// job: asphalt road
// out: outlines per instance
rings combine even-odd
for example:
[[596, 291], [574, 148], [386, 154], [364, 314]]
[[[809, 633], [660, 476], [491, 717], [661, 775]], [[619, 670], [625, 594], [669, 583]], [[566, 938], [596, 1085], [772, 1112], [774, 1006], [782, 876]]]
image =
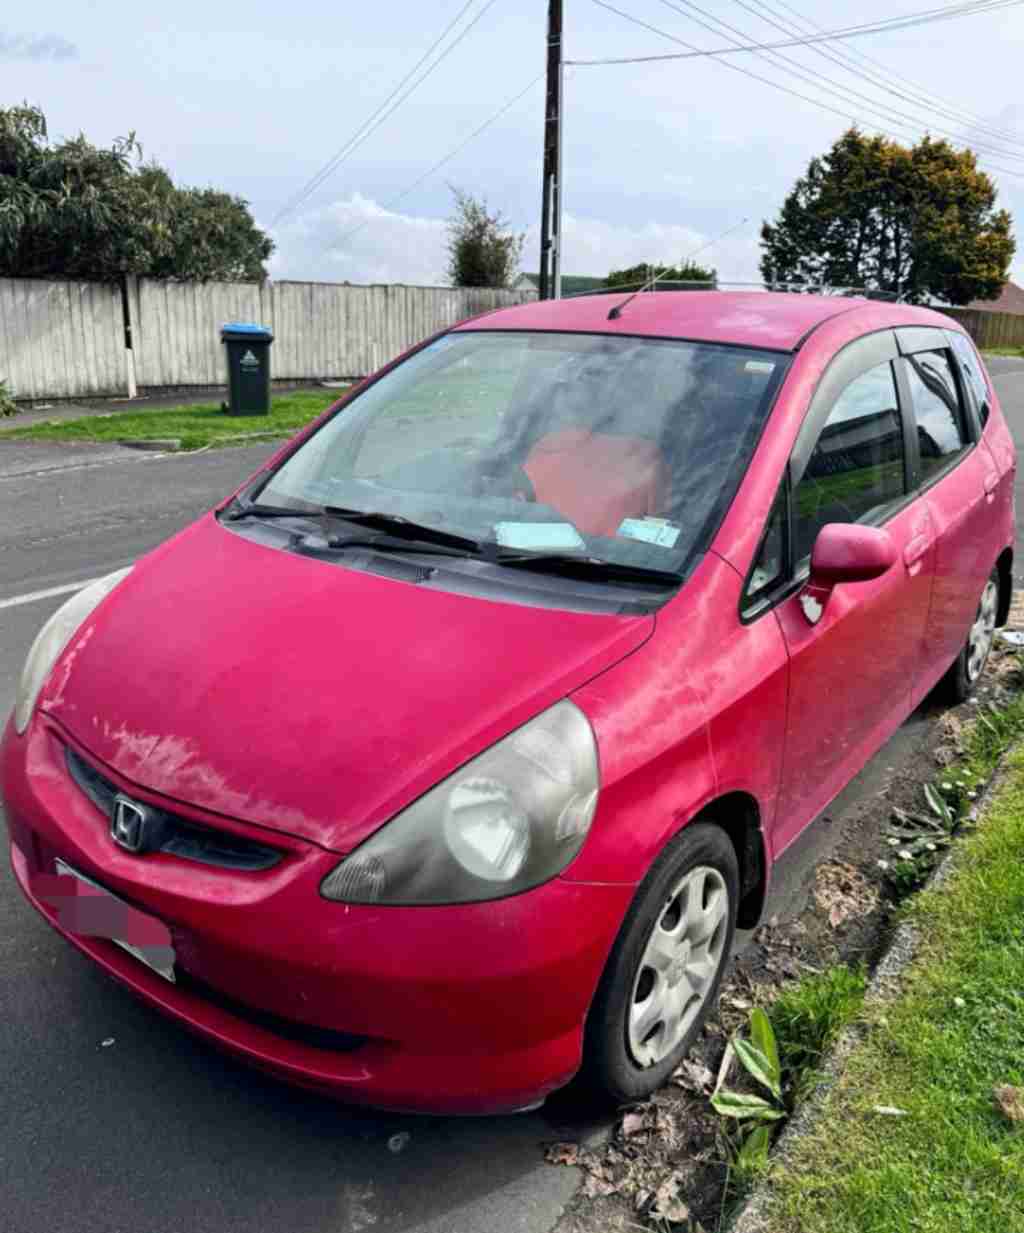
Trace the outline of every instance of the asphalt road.
[[[493, 1230], [547, 1233], [578, 1182], [572, 1170], [545, 1165], [541, 1146], [569, 1130], [600, 1130], [562, 1106], [516, 1117], [466, 1120], [417, 1118], [362, 1113], [292, 1090], [233, 1063], [139, 1004], [60, 940], [22, 901], [3, 858], [0, 869], [0, 1233], [169, 1233], [200, 1228], [206, 1233], [363, 1233], [488, 1233]], [[161, 458], [80, 446], [70, 458], [66, 447], [5, 444], [0, 436], [0, 716], [9, 711], [24, 655], [38, 627], [65, 597], [23, 598], [104, 574], [133, 559], [191, 520], [260, 464], [269, 447]], [[814, 827], [780, 866], [768, 912], [786, 916], [800, 906], [813, 865], [828, 855], [838, 827]], [[928, 719], [914, 715], [830, 809], [835, 820], [884, 787], [888, 771], [913, 754], [924, 740]], [[1024, 361], [995, 361], [991, 367], [1019, 446], [1024, 450]]]

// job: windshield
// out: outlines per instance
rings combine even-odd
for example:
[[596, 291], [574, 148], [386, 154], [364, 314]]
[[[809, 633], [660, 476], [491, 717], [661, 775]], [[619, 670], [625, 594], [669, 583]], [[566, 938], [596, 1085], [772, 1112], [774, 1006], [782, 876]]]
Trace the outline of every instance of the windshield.
[[280, 465], [260, 492], [259, 503], [305, 511], [328, 506], [393, 515], [512, 551], [582, 555], [611, 563], [684, 573], [693, 555], [703, 549], [733, 495], [754, 446], [787, 360], [779, 353], [673, 340], [559, 333], [455, 332], [436, 340], [365, 389]]

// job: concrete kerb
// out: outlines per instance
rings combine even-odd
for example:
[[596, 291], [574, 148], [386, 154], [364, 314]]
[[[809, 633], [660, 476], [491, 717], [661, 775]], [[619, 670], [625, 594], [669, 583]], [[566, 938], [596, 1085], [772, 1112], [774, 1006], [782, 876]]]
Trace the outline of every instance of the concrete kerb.
[[[791, 1118], [777, 1140], [770, 1157], [771, 1169], [790, 1164], [799, 1143], [817, 1128], [825, 1113], [828, 1096], [843, 1073], [847, 1061], [868, 1033], [868, 1025], [856, 1021], [840, 1037], [822, 1066], [820, 1081]], [[868, 985], [864, 1006], [873, 1010], [891, 1003], [901, 992], [908, 969], [918, 952], [920, 934], [913, 924], [906, 922], [898, 926]], [[770, 1175], [754, 1186], [725, 1227], [725, 1233], [771, 1233], [773, 1187]], [[982, 817], [992, 798], [1007, 778], [1006, 763], [1016, 747], [1004, 752], [968, 817], [975, 821]], [[922, 889], [935, 889], [948, 880], [961, 859], [962, 845], [954, 844]]]

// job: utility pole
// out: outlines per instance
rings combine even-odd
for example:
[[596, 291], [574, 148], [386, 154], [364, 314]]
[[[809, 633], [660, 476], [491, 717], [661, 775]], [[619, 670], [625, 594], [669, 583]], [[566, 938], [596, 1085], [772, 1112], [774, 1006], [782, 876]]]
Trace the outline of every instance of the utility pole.
[[564, 77], [562, 43], [563, 15], [563, 0], [548, 0], [547, 67], [543, 162], [539, 299], [559, 298], [561, 293], [561, 242], [562, 120], [563, 84]]

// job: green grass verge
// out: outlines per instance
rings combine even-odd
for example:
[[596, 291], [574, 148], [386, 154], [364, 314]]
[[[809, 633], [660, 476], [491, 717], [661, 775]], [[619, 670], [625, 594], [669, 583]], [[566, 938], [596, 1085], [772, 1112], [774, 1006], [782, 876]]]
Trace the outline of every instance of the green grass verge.
[[[942, 886], [915, 896], [906, 910], [923, 940], [896, 1001], [868, 1011], [868, 1035], [852, 1054], [814, 1130], [796, 1145], [786, 1168], [776, 1168], [769, 1225], [774, 1233], [1003, 1233], [1024, 1229], [1024, 1124], [1013, 1124], [997, 1107], [992, 1093], [998, 1085], [1024, 1086], [1024, 750], [1018, 749], [1009, 762], [1009, 778], [988, 806], [982, 826], [963, 837], [954, 873]], [[818, 1025], [832, 1016], [828, 1006], [844, 1000], [839, 994], [812, 997], [798, 985], [781, 1012], [773, 1011], [783, 1058], [795, 1048], [817, 1049]], [[974, 727], [964, 769], [980, 775], [990, 772], [1001, 751], [1024, 731], [1024, 698], [1019, 697], [1003, 712]], [[879, 1107], [903, 1110], [904, 1116], [876, 1112]]]
[[982, 356], [1006, 356], [1016, 358], [1024, 357], [1024, 347], [1005, 346], [986, 347], [982, 351]]
[[344, 391], [315, 389], [272, 398], [270, 413], [265, 416], [229, 416], [221, 410], [219, 403], [176, 407], [146, 411], [132, 410], [105, 415], [95, 414], [64, 421], [46, 422], [2, 432], [0, 439], [61, 441], [65, 440], [107, 442], [129, 439], [179, 438], [183, 448], [189, 450], [211, 445], [232, 443], [232, 439], [252, 433], [272, 433], [285, 437], [297, 431], [338, 399]]

